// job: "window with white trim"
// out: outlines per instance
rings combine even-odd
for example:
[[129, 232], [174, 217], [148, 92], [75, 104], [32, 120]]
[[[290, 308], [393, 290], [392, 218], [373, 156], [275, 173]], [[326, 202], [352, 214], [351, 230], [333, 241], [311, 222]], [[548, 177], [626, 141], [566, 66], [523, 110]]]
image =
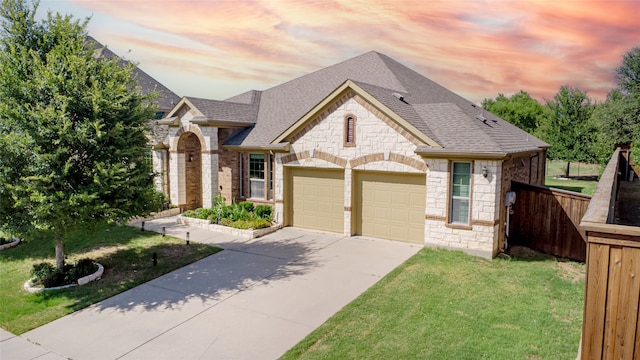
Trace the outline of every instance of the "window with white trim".
[[249, 154], [249, 198], [256, 198], [265, 199], [265, 154]]
[[470, 194], [471, 166], [471, 162], [453, 162], [452, 167], [452, 171], [450, 193], [450, 223], [469, 224], [470, 210]]

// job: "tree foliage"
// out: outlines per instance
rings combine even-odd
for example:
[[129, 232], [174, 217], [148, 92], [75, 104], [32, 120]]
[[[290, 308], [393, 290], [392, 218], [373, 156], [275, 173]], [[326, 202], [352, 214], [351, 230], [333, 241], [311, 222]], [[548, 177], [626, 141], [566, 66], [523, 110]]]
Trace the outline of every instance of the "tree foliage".
[[562, 86], [552, 100], [547, 100], [545, 108], [546, 114], [536, 134], [552, 146], [549, 150], [548, 155], [550, 159], [561, 159], [571, 162], [579, 161], [586, 162], [592, 162], [595, 158], [593, 143], [595, 135], [594, 128], [591, 121], [591, 115], [594, 107], [586, 93], [578, 89], [567, 86]]
[[539, 125], [544, 115], [544, 107], [538, 101], [534, 99], [525, 91], [521, 91], [509, 97], [500, 93], [495, 99], [484, 99], [482, 104], [483, 108], [498, 116], [512, 124], [532, 134]]
[[147, 149], [146, 122], [154, 116], [150, 98], [143, 96], [132, 78], [130, 65], [119, 66], [116, 59], [97, 58], [94, 45], [88, 43], [86, 28], [88, 20], [80, 21], [68, 16], [49, 13], [44, 20], [36, 21], [35, 14], [38, 3], [29, 3], [25, 0], [3, 0], [0, 15], [2, 19], [2, 32], [0, 36], [0, 226], [15, 233], [37, 230], [50, 232], [56, 241], [56, 256], [58, 269], [64, 265], [63, 240], [68, 231], [100, 221], [119, 221], [151, 210], [153, 195], [152, 170], [144, 158]]
[[608, 161], [616, 146], [633, 143], [636, 151], [640, 146], [638, 142], [640, 138], [640, 48], [634, 48], [623, 56], [621, 66], [616, 69], [616, 77], [619, 85], [609, 93], [605, 102], [599, 105], [593, 114], [592, 118], [599, 134], [596, 144], [596, 150], [598, 161], [604, 164]]

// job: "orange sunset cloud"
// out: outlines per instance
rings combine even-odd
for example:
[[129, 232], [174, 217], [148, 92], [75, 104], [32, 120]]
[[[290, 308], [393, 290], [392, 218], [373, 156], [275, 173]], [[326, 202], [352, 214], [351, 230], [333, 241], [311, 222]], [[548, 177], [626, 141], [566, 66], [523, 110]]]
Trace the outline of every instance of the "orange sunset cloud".
[[179, 94], [221, 99], [252, 89], [263, 89], [371, 50], [375, 50], [390, 56], [474, 102], [502, 93], [509, 94], [524, 90], [540, 100], [553, 97], [561, 85], [577, 86], [600, 101], [615, 84], [614, 72], [624, 53], [640, 43], [640, 1], [507, 1], [373, 1], [351, 0], [316, 1], [282, 0], [247, 1], [132, 0], [128, 1], [92, 0], [43, 1], [39, 7], [81, 16], [93, 15], [89, 28], [91, 34], [119, 54], [139, 63], [140, 67]]

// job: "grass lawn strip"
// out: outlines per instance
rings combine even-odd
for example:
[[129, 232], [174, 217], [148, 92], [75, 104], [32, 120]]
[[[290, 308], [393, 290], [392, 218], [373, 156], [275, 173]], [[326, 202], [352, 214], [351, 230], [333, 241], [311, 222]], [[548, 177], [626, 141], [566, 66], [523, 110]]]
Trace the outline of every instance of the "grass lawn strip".
[[551, 177], [545, 177], [545, 186], [555, 188], [576, 192], [589, 195], [593, 195], [593, 194], [598, 183], [598, 181], [574, 180], [567, 180], [555, 179]]
[[450, 251], [425, 248], [340, 311], [284, 355], [284, 359], [318, 359], [335, 358], [358, 359], [404, 359], [481, 359], [575, 359], [579, 341], [582, 318], [584, 283], [584, 265], [575, 263], [562, 263], [546, 257], [530, 258], [521, 261], [496, 259], [489, 261]]
[[[0, 327], [15, 334], [20, 334], [124, 291], [222, 250], [208, 245], [193, 243], [187, 247], [183, 240], [150, 232], [142, 232], [136, 228], [125, 226], [106, 226], [73, 234], [65, 241], [65, 249], [69, 257], [66, 261], [72, 262], [82, 258], [92, 258], [106, 268], [101, 280], [82, 286], [56, 291], [30, 294], [22, 289], [22, 285], [29, 277], [29, 273], [33, 264], [45, 261], [55, 263], [53, 240], [41, 238], [27, 239], [18, 247], [0, 252], [0, 321]], [[158, 262], [155, 268], [152, 263], [153, 252], [157, 253]]]

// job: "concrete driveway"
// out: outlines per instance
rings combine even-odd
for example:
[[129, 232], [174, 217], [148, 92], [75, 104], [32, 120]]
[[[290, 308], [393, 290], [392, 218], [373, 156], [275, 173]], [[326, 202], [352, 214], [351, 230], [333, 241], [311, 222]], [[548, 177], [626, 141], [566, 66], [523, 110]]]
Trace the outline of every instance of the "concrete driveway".
[[351, 237], [287, 228], [261, 238], [249, 241], [175, 224], [175, 219], [168, 218], [147, 222], [145, 228], [158, 230], [163, 226], [167, 226], [167, 233], [182, 237], [190, 230], [191, 240], [217, 244], [226, 250], [22, 335], [26, 339], [62, 356], [77, 359], [276, 359], [390, 271], [420, 250], [420, 246], [392, 241]]

